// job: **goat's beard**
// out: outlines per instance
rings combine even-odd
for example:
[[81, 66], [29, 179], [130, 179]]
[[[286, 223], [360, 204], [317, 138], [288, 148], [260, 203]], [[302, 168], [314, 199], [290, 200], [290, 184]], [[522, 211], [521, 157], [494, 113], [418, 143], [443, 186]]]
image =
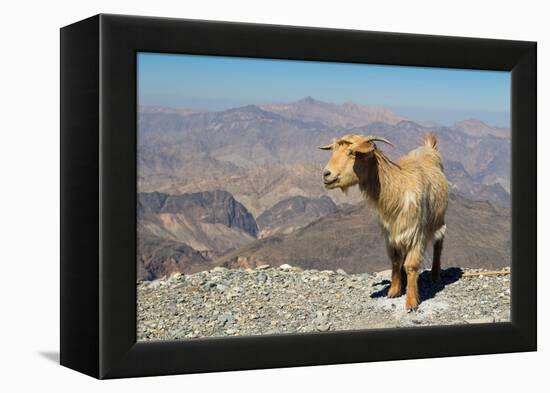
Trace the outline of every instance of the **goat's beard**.
[[343, 186], [339, 188], [341, 189], [341, 190], [346, 197], [348, 194], [349, 186]]

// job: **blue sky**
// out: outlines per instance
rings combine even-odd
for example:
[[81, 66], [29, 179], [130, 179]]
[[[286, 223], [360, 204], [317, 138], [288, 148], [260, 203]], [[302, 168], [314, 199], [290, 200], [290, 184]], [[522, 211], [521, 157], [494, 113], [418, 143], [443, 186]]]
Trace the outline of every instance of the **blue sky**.
[[386, 106], [404, 117], [414, 120], [428, 120], [446, 124], [473, 117], [494, 125], [509, 127], [510, 88], [510, 73], [497, 71], [460, 70], [455, 69], [320, 62], [170, 54], [138, 53], [138, 100], [140, 105], [153, 105], [218, 110], [250, 104], [291, 102], [310, 96], [322, 101], [337, 103], [349, 102]]

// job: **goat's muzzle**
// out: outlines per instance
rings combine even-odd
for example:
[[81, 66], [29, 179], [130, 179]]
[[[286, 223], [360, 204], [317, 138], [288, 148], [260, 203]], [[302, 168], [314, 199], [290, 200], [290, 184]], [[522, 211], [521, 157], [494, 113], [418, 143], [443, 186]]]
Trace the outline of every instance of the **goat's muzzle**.
[[324, 184], [327, 188], [332, 185], [338, 180], [338, 176], [333, 176], [332, 172], [328, 170], [324, 170], [323, 175], [323, 182]]

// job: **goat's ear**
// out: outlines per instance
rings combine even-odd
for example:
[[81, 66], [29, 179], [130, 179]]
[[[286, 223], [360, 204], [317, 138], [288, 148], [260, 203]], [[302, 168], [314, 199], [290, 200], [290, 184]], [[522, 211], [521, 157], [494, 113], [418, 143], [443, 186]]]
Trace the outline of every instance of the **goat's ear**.
[[326, 145], [317, 147], [322, 150], [332, 150], [333, 146], [333, 144], [330, 144]]
[[366, 154], [374, 150], [375, 147], [373, 143], [368, 141], [360, 141], [351, 145], [350, 148], [354, 153]]

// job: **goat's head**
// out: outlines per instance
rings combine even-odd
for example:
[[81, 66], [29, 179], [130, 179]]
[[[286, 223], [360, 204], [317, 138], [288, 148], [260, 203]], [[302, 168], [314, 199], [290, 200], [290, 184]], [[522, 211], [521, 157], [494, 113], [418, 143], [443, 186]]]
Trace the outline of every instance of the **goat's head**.
[[369, 156], [370, 158], [376, 148], [375, 141], [380, 141], [392, 145], [389, 141], [381, 137], [374, 136], [352, 135], [346, 135], [341, 138], [334, 141], [330, 144], [318, 147], [323, 150], [332, 150], [332, 155], [328, 163], [323, 170], [323, 178], [324, 184], [327, 189], [332, 189], [339, 188], [344, 192], [350, 187], [358, 184], [359, 180], [358, 172], [363, 172], [366, 168]]

